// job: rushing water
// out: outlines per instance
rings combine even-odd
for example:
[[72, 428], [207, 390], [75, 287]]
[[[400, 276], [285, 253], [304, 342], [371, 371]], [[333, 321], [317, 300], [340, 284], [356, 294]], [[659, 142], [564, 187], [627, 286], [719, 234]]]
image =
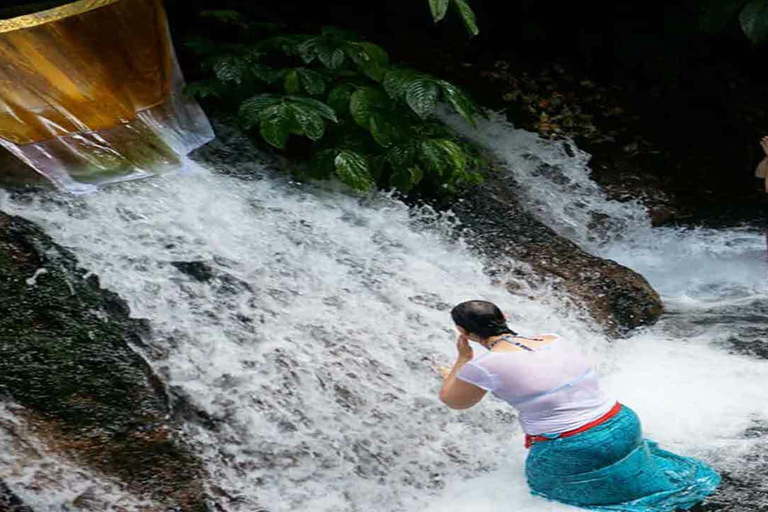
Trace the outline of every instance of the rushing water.
[[[448, 309], [457, 301], [480, 297], [498, 302], [510, 315], [512, 325], [523, 332], [556, 331], [579, 341], [618, 398], [639, 411], [648, 435], [677, 451], [703, 458], [737, 477], [754, 469], [744, 462], [768, 453], [761, 431], [768, 422], [768, 365], [762, 360], [768, 295], [762, 237], [753, 229], [703, 230], [651, 229], [640, 204], [609, 202], [589, 179], [585, 154], [569, 157], [560, 145], [543, 142], [498, 120], [485, 123], [475, 136], [505, 160], [540, 219], [597, 254], [615, 259], [643, 273], [665, 297], [668, 312], [659, 324], [624, 340], [610, 342], [576, 311], [564, 315], [561, 298], [546, 290], [525, 289], [516, 296], [492, 285], [479, 258], [447, 235], [452, 219], [415, 211], [383, 194], [360, 198], [335, 189], [294, 184], [253, 163], [246, 170], [218, 164], [203, 168], [191, 163], [189, 173], [111, 187], [87, 197], [0, 194], [0, 209], [39, 222], [54, 239], [73, 250], [82, 264], [128, 301], [135, 316], [150, 318], [156, 333], [150, 356], [161, 375], [223, 425], [216, 432], [195, 424], [187, 425], [229, 510], [282, 512], [567, 510], [529, 495], [524, 481], [522, 435], [509, 407], [491, 398], [463, 413], [446, 409], [436, 398], [440, 382], [433, 367], [452, 362], [454, 347]], [[201, 281], [181, 272], [174, 262], [205, 262], [211, 273]], [[252, 175], [257, 179], [239, 179], [220, 171]], [[22, 498], [34, 492], [20, 487]]]

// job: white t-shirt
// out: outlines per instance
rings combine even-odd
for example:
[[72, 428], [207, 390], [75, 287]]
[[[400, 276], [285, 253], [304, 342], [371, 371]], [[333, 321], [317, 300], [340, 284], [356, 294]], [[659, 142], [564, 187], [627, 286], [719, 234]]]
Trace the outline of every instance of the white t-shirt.
[[582, 355], [558, 335], [550, 344], [529, 351], [523, 350], [511, 352], [488, 352], [465, 364], [457, 374], [457, 378], [487, 390], [507, 402], [519, 411], [519, 420], [524, 432], [531, 435], [560, 433], [576, 429], [599, 418], [609, 412], [616, 402], [602, 390], [599, 379]]

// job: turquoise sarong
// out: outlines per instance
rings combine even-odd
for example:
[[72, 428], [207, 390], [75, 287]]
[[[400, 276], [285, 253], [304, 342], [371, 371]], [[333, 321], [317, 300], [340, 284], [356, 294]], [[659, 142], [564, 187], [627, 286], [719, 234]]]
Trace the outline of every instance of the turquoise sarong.
[[607, 421], [589, 430], [571, 437], [535, 443], [532, 447], [526, 462], [526, 474], [532, 494], [571, 505], [592, 510], [632, 512], [670, 512], [678, 510], [687, 510], [713, 492], [720, 482], [720, 476], [713, 468], [698, 460], [677, 455], [659, 448], [657, 444], [643, 438], [640, 420], [630, 408], [623, 405], [619, 413]]

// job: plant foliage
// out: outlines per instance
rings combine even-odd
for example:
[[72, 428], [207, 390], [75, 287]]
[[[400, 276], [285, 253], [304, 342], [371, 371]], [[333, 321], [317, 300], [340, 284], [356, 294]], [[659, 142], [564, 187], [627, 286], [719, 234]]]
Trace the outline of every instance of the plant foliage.
[[475, 14], [466, 0], [428, 0], [432, 15], [435, 22], [441, 21], [445, 16], [451, 4], [459, 15], [469, 33], [474, 36], [479, 33], [479, 29], [477, 25]]
[[[205, 16], [226, 26], [229, 35], [237, 33], [230, 44], [197, 38], [187, 42], [187, 47], [197, 55], [210, 77], [188, 85], [188, 93], [237, 111], [243, 126], [277, 149], [290, 150], [292, 137], [305, 137], [310, 143], [310, 162], [304, 173], [315, 178], [335, 177], [354, 189], [369, 190], [375, 186], [395, 188], [403, 192], [450, 193], [463, 184], [478, 183], [481, 179], [479, 172], [482, 162], [478, 149], [460, 138], [432, 114], [441, 100], [473, 125], [480, 111], [468, 96], [452, 83], [415, 70], [391, 65], [387, 52], [376, 44], [360, 40], [351, 32], [329, 27], [314, 35], [276, 33], [273, 26], [253, 24], [234, 11], [205, 11]], [[442, 19], [451, 2], [460, 13], [471, 12], [463, 0], [452, 0], [444, 2], [429, 2], [436, 20]]]
[[699, 24], [704, 31], [714, 33], [722, 31], [737, 17], [743, 32], [753, 44], [760, 45], [768, 41], [768, 0], [711, 0], [703, 6]]

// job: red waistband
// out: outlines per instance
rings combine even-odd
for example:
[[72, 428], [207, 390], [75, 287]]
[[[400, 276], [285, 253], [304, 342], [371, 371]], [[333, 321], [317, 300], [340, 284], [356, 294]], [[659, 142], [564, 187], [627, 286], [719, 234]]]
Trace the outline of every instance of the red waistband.
[[622, 406], [618, 401], [605, 415], [604, 415], [595, 420], [584, 425], [576, 429], [564, 432], [559, 434], [555, 437], [549, 437], [541, 435], [530, 435], [526, 434], [525, 439], [525, 447], [529, 448], [536, 442], [550, 441], [556, 439], [570, 437], [588, 430], [603, 423], [618, 414]]

